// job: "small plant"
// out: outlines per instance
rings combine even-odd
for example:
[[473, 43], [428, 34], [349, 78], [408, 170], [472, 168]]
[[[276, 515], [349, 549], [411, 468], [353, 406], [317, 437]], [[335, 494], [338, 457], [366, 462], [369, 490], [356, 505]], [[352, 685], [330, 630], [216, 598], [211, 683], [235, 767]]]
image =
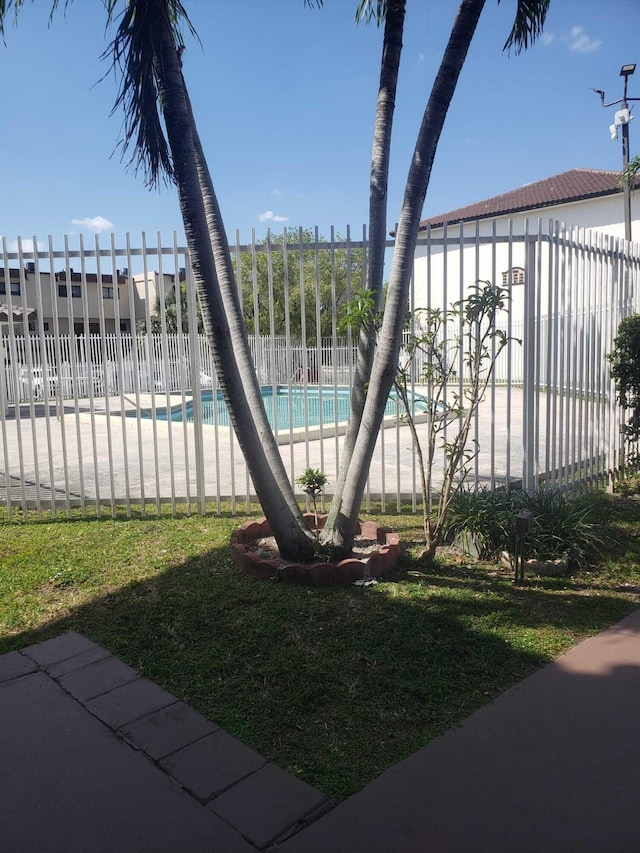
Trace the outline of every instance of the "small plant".
[[[421, 556], [426, 561], [431, 561], [444, 538], [450, 505], [454, 495], [462, 489], [471, 463], [479, 451], [478, 443], [469, 436], [478, 408], [484, 399], [499, 354], [509, 342], [509, 335], [496, 327], [496, 317], [505, 307], [509, 292], [486, 281], [478, 281], [467, 298], [453, 304], [448, 310], [436, 309], [417, 310], [413, 316], [421, 331], [412, 334], [405, 348], [405, 359], [400, 363], [395, 382], [397, 393], [405, 411], [402, 417], [408, 422], [418, 463], [422, 491], [425, 546]], [[416, 358], [420, 354], [424, 365], [419, 381], [426, 385], [428, 428], [425, 449], [419, 439], [409, 388]], [[435, 457], [438, 447], [444, 452], [443, 479], [438, 498], [434, 500]], [[448, 439], [446, 430], [456, 420], [458, 427], [456, 434]], [[464, 370], [464, 383], [460, 386], [456, 370]]]
[[317, 497], [323, 492], [324, 488], [328, 482], [326, 475], [318, 469], [309, 468], [304, 471], [302, 475], [296, 479], [296, 482], [310, 498], [313, 506], [315, 525], [315, 534], [317, 538], [319, 537], [318, 522]]

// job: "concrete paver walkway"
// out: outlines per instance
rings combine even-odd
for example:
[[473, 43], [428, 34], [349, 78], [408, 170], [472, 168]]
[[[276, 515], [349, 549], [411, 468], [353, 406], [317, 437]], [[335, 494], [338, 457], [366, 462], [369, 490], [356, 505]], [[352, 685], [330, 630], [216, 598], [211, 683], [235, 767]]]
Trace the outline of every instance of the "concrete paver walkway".
[[114, 851], [122, 853], [200, 851], [228, 853], [269, 849], [281, 853], [360, 853], [429, 853], [433, 851], [474, 851], [492, 853], [637, 853], [640, 849], [640, 614], [639, 610], [619, 624], [574, 648], [366, 786], [363, 790], [335, 808], [321, 793], [272, 764], [92, 642], [73, 632], [0, 658], [0, 852], [4, 853]]
[[158, 851], [193, 853], [248, 853], [264, 847], [331, 805], [323, 794], [272, 764], [106, 651], [74, 632], [0, 657], [0, 852], [5, 853], [103, 853], [154, 853]]

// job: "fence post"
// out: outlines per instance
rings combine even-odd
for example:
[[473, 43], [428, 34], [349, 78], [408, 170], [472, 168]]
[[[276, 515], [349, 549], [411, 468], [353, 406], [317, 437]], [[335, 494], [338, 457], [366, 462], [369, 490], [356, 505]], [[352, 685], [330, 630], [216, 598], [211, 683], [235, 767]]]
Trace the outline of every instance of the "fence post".
[[529, 237], [529, 223], [527, 219], [525, 226], [525, 271], [524, 294], [523, 355], [523, 461], [522, 486], [525, 491], [532, 491], [536, 486], [536, 437], [535, 433], [537, 392], [536, 385], [536, 268], [536, 237]]
[[[188, 330], [190, 357], [192, 401], [193, 407], [194, 447], [196, 471], [196, 488], [199, 513], [204, 516], [206, 510], [206, 487], [204, 469], [204, 449], [202, 417], [201, 382], [201, 363], [200, 354], [195, 283], [190, 258], [187, 254], [185, 268], [186, 272], [188, 311]], [[215, 385], [212, 392], [215, 396]], [[189, 477], [188, 470], [185, 475]]]
[[5, 352], [4, 337], [0, 332], [0, 408], [4, 417], [8, 416], [8, 397], [6, 375], [6, 365], [9, 363]]

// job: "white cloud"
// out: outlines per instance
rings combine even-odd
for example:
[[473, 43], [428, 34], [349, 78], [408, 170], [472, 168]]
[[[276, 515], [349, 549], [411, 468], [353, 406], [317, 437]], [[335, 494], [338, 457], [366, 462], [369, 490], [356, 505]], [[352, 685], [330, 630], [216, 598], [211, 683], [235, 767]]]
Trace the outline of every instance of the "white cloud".
[[541, 40], [544, 46], [548, 46], [553, 42], [554, 38], [554, 34], [550, 32], [546, 33], [543, 33]]
[[[23, 252], [28, 252], [30, 253], [34, 251], [34, 247], [33, 240], [29, 238], [30, 239], [22, 239], [22, 248]], [[7, 251], [13, 253], [18, 251], [18, 241], [16, 240], [7, 243]], [[44, 251], [46, 248], [46, 244], [37, 241], [36, 251]]]
[[571, 30], [570, 35], [567, 39], [571, 52], [581, 52], [586, 53], [595, 51], [601, 46], [602, 41], [598, 39], [593, 39], [586, 34], [582, 27], [578, 26], [574, 26]]
[[279, 189], [275, 188], [271, 190], [271, 195], [275, 198], [280, 198], [283, 196], [283, 192]]
[[114, 228], [114, 224], [107, 219], [101, 216], [94, 217], [89, 217], [81, 219], [73, 219], [72, 224], [94, 232], [95, 233], [100, 233], [106, 231], [112, 231]]
[[288, 217], [276, 214], [272, 210], [268, 210], [264, 212], [257, 215], [257, 217], [260, 222], [270, 221], [277, 222], [283, 222], [287, 221]]
[[419, 53], [416, 60], [415, 64], [415, 68], [420, 66], [424, 63], [425, 59], [425, 54], [423, 53]]

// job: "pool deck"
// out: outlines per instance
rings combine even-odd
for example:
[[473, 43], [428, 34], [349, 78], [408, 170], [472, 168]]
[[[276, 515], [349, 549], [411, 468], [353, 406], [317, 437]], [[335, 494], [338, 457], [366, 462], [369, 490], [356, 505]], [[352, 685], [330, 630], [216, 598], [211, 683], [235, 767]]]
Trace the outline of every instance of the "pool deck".
[[[195, 502], [198, 482], [203, 483], [207, 501], [227, 501], [233, 494], [241, 505], [252, 491], [238, 442], [228, 427], [206, 426], [118, 416], [123, 409], [120, 397], [95, 400], [92, 408], [87, 400], [65, 406], [63, 416], [51, 405], [47, 413], [41, 403], [32, 410], [23, 404], [18, 420], [11, 408], [3, 424], [3, 444], [0, 450], [0, 500], [6, 500], [7, 488], [14, 502], [32, 505], [49, 503], [54, 493], [59, 501], [68, 493], [70, 503], [162, 501]], [[521, 389], [496, 388], [493, 400], [489, 395], [481, 407], [473, 437], [481, 449], [476, 463], [479, 482], [489, 482], [492, 465], [497, 482], [518, 481], [522, 471], [522, 443], [523, 405]], [[408, 425], [391, 418], [379, 435], [370, 470], [367, 495], [375, 499], [384, 492], [390, 505], [419, 491], [419, 477]], [[279, 432], [280, 454], [292, 481], [309, 466], [323, 470], [329, 479], [328, 498], [335, 479], [343, 438], [333, 427]], [[177, 403], [176, 395], [159, 394], [124, 399], [124, 411], [158, 408]], [[202, 458], [200, 472], [195, 459]], [[418, 430], [426, 430], [426, 425], [419, 423]]]

